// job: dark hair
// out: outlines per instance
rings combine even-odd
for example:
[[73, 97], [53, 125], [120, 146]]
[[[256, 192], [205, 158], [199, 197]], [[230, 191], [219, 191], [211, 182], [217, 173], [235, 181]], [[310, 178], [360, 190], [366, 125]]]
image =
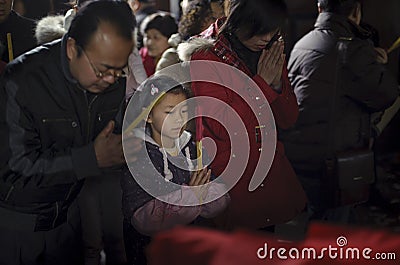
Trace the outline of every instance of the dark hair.
[[143, 21], [141, 25], [141, 33], [144, 35], [147, 30], [154, 29], [158, 30], [163, 35], [168, 38], [173, 34], [178, 32], [178, 27], [175, 18], [171, 16], [172, 15], [166, 12], [157, 12], [146, 17]]
[[183, 40], [185, 40], [192, 36], [199, 34], [203, 29], [204, 20], [205, 21], [212, 17], [212, 12], [209, 0], [195, 0], [190, 2], [185, 13], [182, 16], [179, 23], [178, 30]]
[[134, 31], [136, 25], [136, 21], [131, 9], [125, 1], [119, 0], [96, 0], [85, 2], [79, 9], [71, 23], [70, 27], [67, 34], [76, 41], [77, 45], [83, 48], [87, 46], [95, 32], [97, 31], [100, 23], [105, 22], [109, 23], [114, 26], [116, 33], [127, 40], [132, 40]]
[[318, 0], [319, 5], [323, 12], [330, 12], [346, 16], [346, 17], [350, 15], [356, 5], [356, 3], [362, 3], [362, 0]]
[[244, 39], [248, 39], [253, 36], [266, 34], [278, 28], [283, 26], [287, 18], [287, 6], [283, 0], [231, 0], [231, 4], [228, 16], [226, 21], [218, 34], [235, 34], [239, 33]]

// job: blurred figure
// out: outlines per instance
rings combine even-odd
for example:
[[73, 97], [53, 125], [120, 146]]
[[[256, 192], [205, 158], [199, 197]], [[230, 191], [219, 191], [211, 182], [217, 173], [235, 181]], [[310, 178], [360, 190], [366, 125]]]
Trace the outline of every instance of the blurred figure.
[[169, 66], [180, 62], [177, 50], [178, 45], [184, 41], [186, 41], [191, 37], [200, 34], [204, 30], [208, 28], [208, 26], [216, 20], [211, 7], [209, 0], [194, 0], [189, 2], [188, 6], [186, 9], [186, 13], [183, 14], [179, 22], [178, 27], [178, 33], [173, 35], [169, 38], [168, 42], [171, 47], [164, 52], [156, 67], [156, 72], [164, 68]]
[[[230, 1], [228, 0], [203, 0], [204, 4], [205, 4], [209, 5], [212, 11], [214, 21], [218, 18], [225, 16], [225, 1]], [[183, 15], [187, 14], [192, 8], [190, 7], [192, 3], [192, 2], [196, 2], [196, 0], [183, 0], [180, 5], [181, 5]]]
[[207, 0], [209, 3], [210, 4], [213, 16], [213, 20], [215, 21], [217, 19], [225, 16], [224, 5], [224, 0]]
[[173, 17], [168, 13], [163, 12], [159, 12], [151, 15], [146, 18], [143, 22], [141, 26], [141, 31], [144, 37], [144, 46], [139, 51], [142, 58], [143, 64], [146, 71], [148, 78], [155, 73], [156, 67], [157, 64], [165, 50], [171, 47], [168, 41], [172, 34], [177, 33], [178, 29], [177, 23]]
[[14, 0], [2, 0], [0, 3], [0, 41], [2, 46], [4, 46], [3, 52], [1, 55], [1, 61], [8, 63], [12, 59], [13, 59], [36, 46], [36, 41], [34, 37], [35, 23], [33, 20], [23, 17], [16, 13], [13, 9], [13, 4]]
[[[326, 188], [328, 182], [325, 177], [325, 161], [331, 151], [337, 152], [360, 148], [368, 148], [371, 136], [371, 130], [370, 113], [383, 110], [391, 105], [399, 94], [396, 82], [384, 65], [387, 61], [387, 55], [384, 49], [378, 47], [374, 47], [370, 40], [370, 33], [359, 26], [361, 21], [362, 11], [362, 0], [318, 0], [318, 6], [319, 14], [313, 30], [297, 42], [291, 54], [288, 66], [290, 79], [296, 95], [300, 111], [299, 118], [293, 130], [285, 135], [284, 141], [288, 156], [294, 167], [305, 189], [309, 199], [309, 209], [312, 219], [323, 219], [339, 222], [348, 222], [351, 214], [351, 206], [346, 206], [330, 209], [328, 193]], [[340, 79], [336, 81], [336, 74], [338, 66], [338, 54], [345, 59], [341, 66]], [[336, 125], [332, 133], [333, 143], [328, 138], [332, 122]], [[343, 40], [344, 45], [338, 51], [337, 46], [339, 39]], [[335, 95], [335, 113], [331, 113], [333, 102], [332, 95]]]
[[156, 1], [154, 0], [130, 0], [126, 1], [128, 2], [135, 15], [137, 23], [137, 46], [140, 50], [143, 46], [143, 35], [140, 29], [143, 21], [146, 17], [152, 14], [159, 12], [156, 8]]
[[73, 19], [80, 6], [81, 6], [86, 2], [91, 1], [89, 0], [75, 0], [70, 3], [72, 7], [66, 12], [64, 18], [64, 22], [63, 27], [66, 29], [64, 30], [68, 30]]

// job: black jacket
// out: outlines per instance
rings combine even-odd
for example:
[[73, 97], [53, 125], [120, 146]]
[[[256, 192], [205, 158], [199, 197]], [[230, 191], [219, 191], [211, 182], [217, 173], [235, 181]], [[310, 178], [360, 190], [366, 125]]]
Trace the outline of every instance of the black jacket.
[[[393, 76], [387, 72], [385, 66], [376, 62], [376, 52], [368, 39], [370, 35], [344, 17], [329, 13], [321, 13], [316, 21], [315, 28], [298, 42], [293, 49], [288, 63], [289, 77], [297, 98], [300, 114], [295, 127], [289, 132], [283, 135], [287, 155], [296, 170], [321, 170], [325, 159], [329, 152], [328, 144], [329, 138], [334, 139], [334, 150], [339, 151], [365, 146], [370, 136], [370, 113], [383, 110], [391, 105], [398, 95], [397, 83]], [[336, 87], [334, 132], [330, 138], [329, 130], [331, 115], [333, 92]], [[340, 82], [336, 83], [336, 68], [340, 68], [339, 78]], [[341, 57], [339, 65], [337, 61], [339, 52]], [[340, 45], [336, 49], [340, 37]]]
[[[7, 209], [14, 213], [22, 213], [30, 215], [31, 222], [28, 226], [36, 231], [51, 229], [65, 222], [68, 207], [80, 191], [84, 178], [101, 174], [101, 170], [98, 167], [93, 145], [93, 141], [110, 120], [114, 118], [124, 102], [125, 86], [125, 79], [120, 80], [111, 86], [102, 94], [92, 94], [81, 88], [71, 75], [66, 54], [66, 40], [68, 36], [35, 49], [9, 64], [1, 81], [0, 140], [0, 209]], [[12, 218], [7, 221], [1, 216], [0, 224], [11, 222]]]
[[0, 23], [0, 40], [4, 50], [1, 55], [4, 62], [9, 62], [9, 57], [7, 37], [7, 33], [11, 33], [12, 44], [13, 50], [13, 54], [14, 58], [31, 49], [37, 46], [35, 36], [34, 38], [34, 33], [36, 25], [35, 21], [18, 15], [15, 11], [11, 10], [11, 12], [6, 20], [2, 23]]

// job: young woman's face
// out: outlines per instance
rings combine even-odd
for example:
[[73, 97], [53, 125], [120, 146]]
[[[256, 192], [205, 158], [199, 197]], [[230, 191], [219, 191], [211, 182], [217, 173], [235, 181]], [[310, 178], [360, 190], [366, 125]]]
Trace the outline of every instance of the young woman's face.
[[182, 93], [177, 94], [171, 93], [166, 93], [157, 105], [153, 107], [153, 108], [148, 117], [147, 121], [150, 125], [152, 130], [152, 136], [155, 141], [161, 146], [165, 147], [170, 148], [174, 146], [174, 140], [178, 138], [181, 134], [188, 120], [188, 107], [185, 101], [188, 98]]
[[144, 40], [144, 46], [148, 49], [148, 53], [151, 57], [160, 58], [163, 52], [170, 47], [168, 43], [168, 39], [166, 36], [162, 35], [160, 31], [156, 29], [150, 29], [145, 32], [143, 42]]
[[238, 36], [239, 40], [243, 43], [242, 44], [252, 51], [257, 52], [263, 50], [266, 46], [271, 40], [277, 32], [278, 30], [279, 29], [275, 30], [263, 35], [259, 35], [253, 36], [249, 39], [245, 40], [240, 36]]

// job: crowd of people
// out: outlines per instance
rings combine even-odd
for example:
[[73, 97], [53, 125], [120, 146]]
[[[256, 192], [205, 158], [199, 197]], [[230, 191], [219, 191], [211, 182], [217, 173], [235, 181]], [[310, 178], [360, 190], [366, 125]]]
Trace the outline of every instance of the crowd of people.
[[[0, 264], [100, 264], [104, 253], [106, 264], [168, 264], [168, 259], [148, 258], [159, 250], [162, 240], [148, 249], [156, 235], [180, 226], [209, 228], [204, 234], [224, 240], [219, 231], [233, 231], [244, 228], [254, 233], [278, 233], [279, 227], [289, 222], [304, 222], [299, 229], [316, 220], [345, 224], [358, 224], [352, 213], [356, 202], [331, 204], [333, 179], [340, 174], [337, 161], [332, 175], [327, 161], [337, 154], [361, 149], [370, 151], [375, 136], [374, 127], [379, 120], [376, 114], [390, 107], [399, 96], [399, 85], [395, 77], [387, 68], [388, 54], [383, 48], [374, 46], [372, 31], [362, 23], [362, 0], [317, 0], [319, 14], [313, 29], [296, 43], [289, 57], [285, 52], [285, 24], [288, 18], [287, 7], [284, 0], [191, 0], [182, 2], [182, 13], [179, 19], [167, 12], [157, 10], [154, 0], [74, 0], [66, 14], [51, 15], [36, 21], [23, 17], [13, 10], [13, 0], [2, 0], [0, 4], [1, 77], [0, 106]], [[179, 234], [165, 234], [170, 256], [180, 254]], [[254, 245], [251, 235], [239, 243]], [[360, 170], [352, 178], [364, 178]], [[204, 261], [211, 262], [210, 255]]]

